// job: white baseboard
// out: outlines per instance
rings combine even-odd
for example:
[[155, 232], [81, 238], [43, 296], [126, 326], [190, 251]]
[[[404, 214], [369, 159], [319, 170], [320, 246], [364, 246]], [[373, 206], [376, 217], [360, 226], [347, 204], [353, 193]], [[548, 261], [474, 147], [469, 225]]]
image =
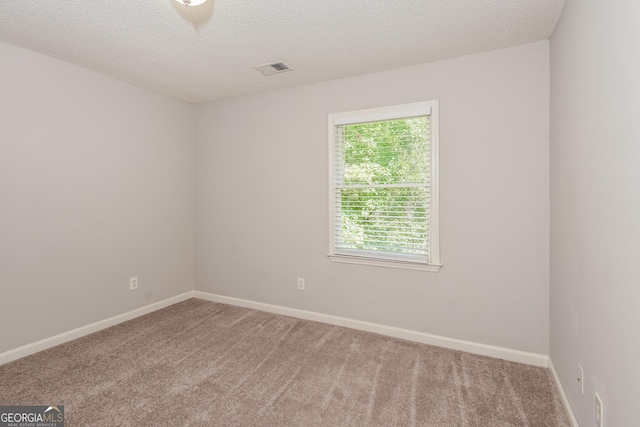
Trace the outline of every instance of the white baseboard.
[[182, 294], [148, 305], [116, 316], [81, 327], [32, 343], [1, 353], [0, 354], [0, 365], [2, 365], [18, 359], [56, 346], [115, 325], [144, 315], [186, 300], [193, 297], [193, 291], [189, 291]]
[[560, 394], [563, 405], [570, 422], [573, 427], [579, 427], [577, 420], [570, 405], [567, 397], [563, 387], [556, 370], [550, 357], [549, 359], [549, 368], [551, 372], [555, 382], [555, 384]]
[[[205, 300], [249, 308], [272, 313], [365, 331], [435, 346], [537, 366], [548, 367], [548, 356], [544, 355], [440, 336], [416, 331], [315, 312], [236, 298], [198, 291], [189, 291], [182, 294], [100, 321], [4, 352], [0, 354], [0, 365], [10, 362], [101, 330], [186, 300], [193, 297]], [[570, 408], [554, 369], [552, 370], [566, 407]]]
[[326, 314], [247, 300], [198, 291], [193, 292], [195, 298], [253, 309], [308, 320], [370, 332], [407, 340], [490, 357], [542, 367], [547, 367], [548, 356], [540, 354], [527, 352], [441, 336], [379, 324]]

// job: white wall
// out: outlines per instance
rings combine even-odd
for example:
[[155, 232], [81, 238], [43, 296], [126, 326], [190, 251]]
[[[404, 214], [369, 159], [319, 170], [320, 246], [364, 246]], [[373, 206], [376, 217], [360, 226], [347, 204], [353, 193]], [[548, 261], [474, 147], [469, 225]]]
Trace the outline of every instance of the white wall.
[[[549, 78], [548, 41], [412, 67], [204, 104], [196, 107], [196, 290], [337, 315], [542, 354], [548, 353], [549, 213]], [[428, 100], [440, 99], [441, 133], [441, 250], [444, 267], [439, 274], [335, 263], [328, 260], [328, 168], [327, 115], [331, 113]], [[296, 291], [296, 277], [306, 277], [307, 291]]]
[[[64, 62], [0, 42], [0, 352], [85, 325], [193, 289], [193, 106], [164, 97]], [[128, 290], [129, 276], [139, 276], [140, 286], [134, 293]]]
[[[605, 427], [637, 426], [640, 376], [640, 308], [640, 288], [638, 278], [638, 257], [640, 253], [640, 98], [640, 28], [638, 22], [640, 3], [633, 1], [569, 0], [551, 41], [551, 323], [550, 354], [580, 425], [594, 426], [594, 392], [600, 393], [605, 405]], [[581, 363], [585, 371], [585, 396], [581, 398], [576, 387], [577, 363]]]

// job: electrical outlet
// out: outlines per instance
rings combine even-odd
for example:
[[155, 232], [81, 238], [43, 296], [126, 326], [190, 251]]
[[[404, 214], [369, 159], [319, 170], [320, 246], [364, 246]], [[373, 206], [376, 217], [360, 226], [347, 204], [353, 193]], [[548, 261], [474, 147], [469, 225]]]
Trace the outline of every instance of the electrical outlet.
[[598, 394], [596, 392], [595, 397], [595, 416], [596, 426], [599, 427], [603, 427], [604, 416], [604, 412], [603, 403]]
[[579, 392], [580, 392], [581, 396], [584, 396], [584, 371], [581, 365], [579, 363], [578, 365], [577, 380], [577, 384]]
[[133, 277], [131, 278], [130, 279], [130, 291], [135, 290], [138, 288], [138, 279], [137, 277]]
[[304, 278], [298, 278], [297, 281], [297, 289], [300, 290], [304, 291], [305, 289], [305, 282]]

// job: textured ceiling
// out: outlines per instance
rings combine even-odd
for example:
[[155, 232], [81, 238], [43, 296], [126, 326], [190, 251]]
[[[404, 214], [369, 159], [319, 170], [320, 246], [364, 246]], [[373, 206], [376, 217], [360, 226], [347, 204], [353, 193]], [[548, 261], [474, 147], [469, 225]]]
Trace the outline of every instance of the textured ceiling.
[[[379, 71], [526, 43], [549, 38], [560, 14], [564, 0], [210, 0], [202, 6], [187, 8], [171, 0], [0, 0], [0, 40], [56, 57], [189, 102], [199, 102]], [[254, 66], [284, 59], [295, 71], [266, 77], [254, 70]]]

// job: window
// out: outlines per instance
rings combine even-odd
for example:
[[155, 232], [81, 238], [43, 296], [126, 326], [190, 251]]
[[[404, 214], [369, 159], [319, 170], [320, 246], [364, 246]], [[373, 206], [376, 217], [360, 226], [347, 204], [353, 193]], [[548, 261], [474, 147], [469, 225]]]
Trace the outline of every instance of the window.
[[334, 114], [329, 115], [330, 169], [330, 258], [334, 261], [433, 271], [440, 268], [438, 216], [438, 101], [430, 101], [398, 106]]

